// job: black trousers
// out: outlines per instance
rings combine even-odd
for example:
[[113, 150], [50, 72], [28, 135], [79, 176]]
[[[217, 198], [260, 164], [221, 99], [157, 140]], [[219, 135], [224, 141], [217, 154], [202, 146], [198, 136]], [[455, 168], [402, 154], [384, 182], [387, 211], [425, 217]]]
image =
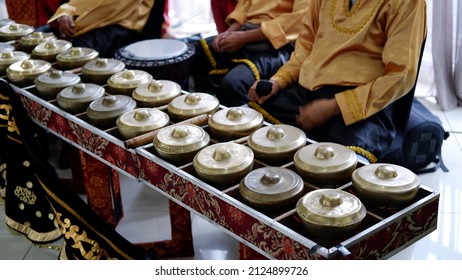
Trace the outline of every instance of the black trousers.
[[[99, 52], [99, 57], [104, 58], [113, 58], [116, 51], [120, 48], [130, 44], [138, 40], [139, 35], [136, 31], [130, 30], [118, 25], [110, 25], [101, 28], [95, 29], [69, 40], [72, 44], [73, 47], [85, 47], [93, 49]], [[58, 37], [58, 30], [48, 25], [47, 25], [36, 28], [36, 31], [47, 32], [52, 32]]]
[[[218, 53], [214, 52], [212, 45], [214, 37], [210, 37], [206, 39], [208, 49], [216, 63], [215, 68], [211, 63], [200, 41], [193, 42], [196, 49], [195, 59], [191, 71], [191, 75], [194, 81], [194, 91], [209, 93], [215, 95], [219, 100], [221, 104], [229, 107], [245, 105], [249, 101], [247, 95], [249, 89], [256, 79], [255, 71], [257, 71], [261, 79], [268, 79], [288, 60], [293, 49], [293, 45], [289, 44], [277, 50], [275, 50], [269, 42], [259, 44], [252, 49], [249, 47], [234, 53]], [[245, 60], [255, 66], [255, 70], [247, 63], [241, 60]]]
[[[393, 108], [393, 104], [380, 112], [366, 119], [351, 125], [346, 126], [341, 115], [334, 118], [323, 125], [310, 131], [306, 131], [307, 137], [318, 142], [333, 142], [347, 146], [358, 147], [372, 154], [379, 160], [390, 148], [391, 144], [397, 133], [397, 129], [392, 120]], [[283, 123], [299, 126], [296, 122], [296, 117], [299, 113], [299, 108], [304, 105], [314, 100], [322, 98], [334, 98], [335, 94], [344, 90], [351, 89], [351, 87], [331, 86], [326, 86], [314, 91], [307, 90], [298, 84], [294, 84], [280, 92], [275, 96], [265, 102], [261, 107], [276, 119]]]
[[100, 57], [106, 58], [110, 58], [114, 57], [115, 52], [120, 48], [130, 44], [136, 40], [138, 33], [135, 31], [126, 29], [118, 25], [111, 25], [105, 27], [99, 28], [88, 32], [72, 39], [73, 46], [80, 47], [86, 47], [91, 48], [98, 51]]

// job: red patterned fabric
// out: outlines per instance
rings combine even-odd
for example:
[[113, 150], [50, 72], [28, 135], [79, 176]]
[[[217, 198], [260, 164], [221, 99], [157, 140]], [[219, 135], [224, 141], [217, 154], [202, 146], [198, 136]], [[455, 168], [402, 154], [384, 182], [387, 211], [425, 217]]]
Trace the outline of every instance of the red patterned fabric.
[[32, 26], [36, 26], [37, 18], [36, 9], [37, 5], [36, 1], [26, 0], [6, 0], [5, 2], [9, 18], [13, 20], [18, 23], [25, 24]]
[[41, 26], [47, 24], [48, 19], [52, 16], [60, 5], [63, 0], [37, 0], [37, 19], [36, 26]]
[[254, 250], [251, 248], [242, 243], [239, 243], [239, 256], [241, 260], [266, 260], [267, 258]]
[[235, 6], [237, 2], [237, 0], [212, 0], [211, 3], [212, 12], [217, 29], [219, 33], [226, 31], [228, 29], [228, 25], [225, 22], [225, 20], [228, 14], [229, 14], [233, 11]]
[[100, 161], [85, 153], [80, 150], [80, 156], [84, 179], [85, 190], [87, 197], [87, 201], [91, 208], [109, 224], [115, 227], [123, 216], [122, 203], [120, 192], [120, 186], [118, 173]]
[[157, 242], [139, 243], [136, 245], [146, 250], [152, 250], [165, 258], [191, 257], [194, 256], [194, 252], [190, 212], [181, 206], [170, 200], [169, 203], [169, 208], [171, 227], [171, 234], [172, 236], [171, 240], [166, 240]]

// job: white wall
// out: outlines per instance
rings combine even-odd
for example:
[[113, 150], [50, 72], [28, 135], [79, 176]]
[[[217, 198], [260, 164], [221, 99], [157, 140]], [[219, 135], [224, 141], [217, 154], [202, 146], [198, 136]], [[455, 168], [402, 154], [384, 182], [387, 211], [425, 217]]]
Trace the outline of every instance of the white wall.
[[4, 19], [8, 18], [8, 14], [6, 8], [5, 0], [0, 0], [0, 19]]
[[169, 15], [171, 27], [169, 32], [178, 37], [187, 37], [196, 34], [201, 34], [205, 37], [216, 32], [216, 27], [213, 18], [211, 10], [210, 0], [168, 0], [169, 4]]

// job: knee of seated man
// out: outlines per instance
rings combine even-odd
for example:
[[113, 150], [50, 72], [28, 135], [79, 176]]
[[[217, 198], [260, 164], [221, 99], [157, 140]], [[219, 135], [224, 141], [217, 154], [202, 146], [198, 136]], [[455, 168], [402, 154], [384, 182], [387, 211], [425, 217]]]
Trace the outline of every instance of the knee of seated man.
[[221, 82], [218, 90], [217, 97], [222, 105], [230, 107], [235, 106], [240, 106], [246, 104], [248, 101], [248, 95], [247, 97], [248, 88], [246, 84], [241, 81], [235, 79], [226, 75]]

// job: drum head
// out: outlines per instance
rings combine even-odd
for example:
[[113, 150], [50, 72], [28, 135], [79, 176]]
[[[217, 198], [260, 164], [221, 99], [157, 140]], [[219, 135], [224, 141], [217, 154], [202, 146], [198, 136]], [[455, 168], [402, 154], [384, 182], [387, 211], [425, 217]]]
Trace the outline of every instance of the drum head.
[[194, 45], [179, 40], [169, 39], [151, 39], [137, 42], [121, 48], [115, 53], [115, 59], [122, 61], [126, 65], [127, 69], [136, 69], [143, 70], [151, 74], [155, 80], [169, 80], [178, 83], [183, 88], [187, 88], [189, 74], [195, 52]]
[[188, 46], [183, 42], [178, 40], [170, 39], [152, 39], [138, 42], [131, 44], [125, 47], [125, 55], [133, 59], [144, 60], [159, 60], [173, 58], [179, 56], [183, 54], [188, 51]]

